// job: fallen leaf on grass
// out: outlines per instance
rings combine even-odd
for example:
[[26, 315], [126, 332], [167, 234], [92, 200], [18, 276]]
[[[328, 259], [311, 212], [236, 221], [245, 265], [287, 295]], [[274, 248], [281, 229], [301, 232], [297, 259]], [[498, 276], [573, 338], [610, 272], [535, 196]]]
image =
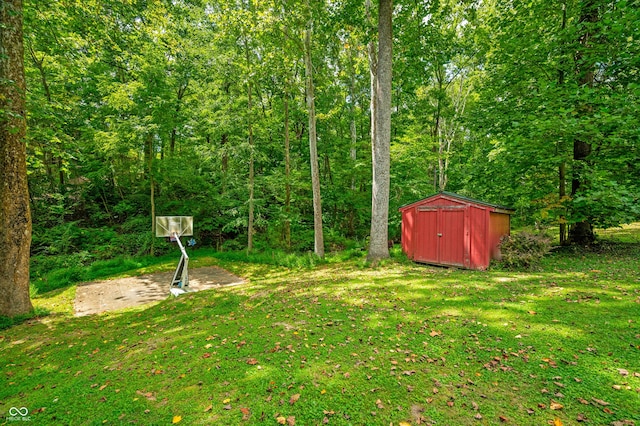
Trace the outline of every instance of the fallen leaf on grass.
[[474, 419], [478, 420], [482, 420], [483, 416], [479, 413], [477, 413], [474, 417]]
[[258, 364], [258, 360], [254, 358], [249, 358], [246, 363], [250, 365], [254, 365]]
[[508, 418], [507, 418], [504, 416], [499, 416], [500, 421], [504, 423], [508, 422], [509, 421]]
[[138, 390], [137, 389], [136, 394], [143, 396], [147, 399], [151, 401], [155, 401], [156, 399], [156, 398], [152, 392], [146, 392]]
[[211, 404], [205, 408], [204, 411], [204, 412], [208, 412], [212, 410], [213, 409], [213, 405]]
[[381, 400], [379, 399], [375, 401], [376, 405], [379, 409], [384, 409], [384, 406]]
[[245, 407], [241, 408], [240, 409], [240, 410], [243, 415], [242, 420], [245, 421], [249, 419], [251, 415], [250, 410], [247, 408], [243, 408]]
[[177, 423], [181, 422], [182, 418], [181, 416], [174, 416], [172, 420], [173, 425], [174, 424], [178, 424]]
[[576, 420], [579, 422], [586, 422], [587, 420], [586, 416], [584, 414], [580, 413], [580, 415], [579, 413]]
[[433, 329], [430, 333], [430, 336], [433, 337], [441, 335], [441, 332], [434, 330]]
[[553, 426], [563, 426], [563, 424], [561, 420], [562, 419], [556, 418], [555, 418], [553, 422]]
[[299, 399], [301, 395], [299, 394], [295, 394], [293, 395], [292, 395], [289, 401], [289, 404], [292, 405], [296, 403]]
[[565, 407], [561, 404], [555, 401], [551, 400], [550, 407], [551, 410], [560, 410]]
[[596, 398], [592, 398], [592, 401], [599, 405], [604, 406], [606, 406], [611, 405], [607, 402]]
[[287, 423], [287, 419], [283, 416], [280, 416], [276, 418], [276, 421], [279, 423], [277, 424], [285, 425]]
[[289, 416], [288, 418], [287, 416], [286, 422], [287, 426], [295, 426], [295, 416]]
[[628, 370], [622, 368], [618, 368], [620, 369], [617, 369], [620, 375], [624, 376], [628, 376], [629, 374]]

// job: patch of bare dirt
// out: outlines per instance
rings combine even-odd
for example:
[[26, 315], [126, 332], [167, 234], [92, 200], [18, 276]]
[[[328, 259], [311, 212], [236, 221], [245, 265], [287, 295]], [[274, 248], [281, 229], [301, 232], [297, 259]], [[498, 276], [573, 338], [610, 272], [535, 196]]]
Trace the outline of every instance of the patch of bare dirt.
[[[174, 271], [131, 277], [80, 284], [77, 288], [74, 307], [76, 316], [83, 316], [137, 306], [165, 299], [170, 296], [169, 290]], [[204, 267], [189, 270], [189, 292], [200, 291], [242, 284], [245, 280], [217, 267]]]

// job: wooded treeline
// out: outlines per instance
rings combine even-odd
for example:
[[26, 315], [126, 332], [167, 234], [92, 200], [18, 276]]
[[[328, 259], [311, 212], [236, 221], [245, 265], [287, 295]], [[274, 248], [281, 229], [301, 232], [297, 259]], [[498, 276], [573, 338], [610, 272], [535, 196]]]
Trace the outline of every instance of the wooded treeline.
[[[372, 72], [376, 72], [377, 6], [365, 0], [315, 1], [269, 0], [202, 1], [196, 0], [24, 0], [24, 33], [28, 123], [27, 142], [29, 185], [34, 226], [32, 254], [60, 254], [89, 250], [96, 258], [163, 250], [162, 242], [151, 237], [152, 215], [193, 215], [198, 244], [230, 249], [265, 247], [299, 251], [314, 250], [313, 151], [309, 130], [315, 134], [325, 247], [329, 250], [359, 245], [365, 248], [370, 230], [372, 167], [371, 106]], [[640, 113], [640, 6], [637, 1], [567, 0], [521, 2], [508, 0], [395, 0], [393, 7], [393, 65], [389, 234], [395, 240], [399, 235], [399, 206], [443, 190], [515, 207], [519, 224], [562, 225], [563, 237], [586, 242], [593, 226], [608, 227], [640, 219]]]

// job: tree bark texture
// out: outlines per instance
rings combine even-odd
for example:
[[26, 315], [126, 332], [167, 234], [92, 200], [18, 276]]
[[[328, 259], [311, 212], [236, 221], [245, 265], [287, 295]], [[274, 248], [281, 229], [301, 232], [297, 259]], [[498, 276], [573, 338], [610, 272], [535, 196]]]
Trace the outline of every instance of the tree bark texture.
[[32, 308], [29, 292], [29, 260], [32, 228], [27, 180], [25, 135], [26, 129], [25, 98], [24, 53], [22, 23], [22, 0], [3, 0], [0, 4], [0, 315], [12, 317], [30, 312]]
[[310, 161], [312, 184], [314, 219], [314, 253], [321, 258], [324, 257], [324, 244], [322, 224], [322, 212], [319, 171], [317, 148], [316, 118], [315, 113], [315, 101], [313, 75], [313, 69], [311, 59], [311, 21], [309, 27], [305, 32], [304, 37], [304, 48], [306, 80], [306, 99], [308, 111], [309, 132]]
[[373, 169], [372, 192], [372, 213], [369, 250], [367, 258], [370, 261], [375, 261], [389, 257], [388, 240], [388, 216], [390, 177], [391, 108], [392, 94], [392, 15], [393, 9], [392, 0], [379, 0], [377, 80], [375, 90], [377, 102], [376, 117], [376, 135], [372, 150], [372, 165]]

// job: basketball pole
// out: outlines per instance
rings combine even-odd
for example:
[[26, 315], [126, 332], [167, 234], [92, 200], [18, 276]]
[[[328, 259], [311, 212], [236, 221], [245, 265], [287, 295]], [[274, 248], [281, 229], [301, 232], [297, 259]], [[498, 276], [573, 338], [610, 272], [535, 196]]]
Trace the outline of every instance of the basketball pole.
[[175, 272], [171, 284], [171, 288], [177, 287], [187, 291], [189, 285], [188, 266], [188, 262], [189, 258], [187, 253], [184, 247], [181, 242], [180, 237], [176, 232], [173, 232], [172, 236], [177, 243], [181, 251], [182, 255]]

